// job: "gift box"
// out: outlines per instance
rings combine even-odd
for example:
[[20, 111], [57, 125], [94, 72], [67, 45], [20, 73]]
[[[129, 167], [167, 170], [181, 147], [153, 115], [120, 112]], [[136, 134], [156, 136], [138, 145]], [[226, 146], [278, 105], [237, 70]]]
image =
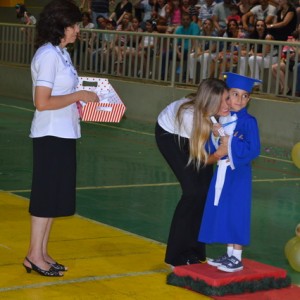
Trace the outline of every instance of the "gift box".
[[79, 77], [79, 82], [76, 90], [86, 90], [96, 92], [100, 100], [99, 102], [90, 102], [86, 103], [82, 102], [81, 117], [80, 115], [82, 121], [105, 122], [120, 122], [121, 119], [125, 112], [126, 108], [122, 101], [112, 86], [107, 79], [103, 78], [85, 77]]

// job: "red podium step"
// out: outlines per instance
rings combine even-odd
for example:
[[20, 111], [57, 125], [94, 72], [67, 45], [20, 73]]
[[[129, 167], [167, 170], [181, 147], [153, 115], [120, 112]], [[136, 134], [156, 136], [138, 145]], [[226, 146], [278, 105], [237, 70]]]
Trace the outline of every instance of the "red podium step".
[[[172, 273], [167, 276], [167, 283], [173, 285], [183, 287], [200, 293], [209, 296], [218, 296], [243, 294], [269, 290], [287, 288], [292, 283], [285, 270], [248, 259], [243, 259], [244, 270], [232, 273], [228, 273], [218, 270], [218, 269], [207, 264], [195, 264], [175, 267]], [[222, 299], [226, 299], [224, 296]]]

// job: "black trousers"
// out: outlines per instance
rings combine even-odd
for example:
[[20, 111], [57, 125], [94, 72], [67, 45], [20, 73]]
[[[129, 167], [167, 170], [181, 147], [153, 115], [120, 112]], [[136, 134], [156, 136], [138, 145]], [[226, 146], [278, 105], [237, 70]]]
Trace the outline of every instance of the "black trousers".
[[198, 236], [207, 194], [213, 171], [213, 165], [208, 165], [197, 170], [193, 164], [187, 166], [189, 155], [189, 139], [180, 137], [180, 144], [178, 140], [178, 135], [170, 134], [156, 124], [155, 135], [157, 144], [159, 149], [177, 178], [181, 186], [182, 191], [182, 195], [175, 210], [170, 229], [165, 259], [165, 262], [174, 266], [184, 264], [191, 255], [196, 255], [199, 259], [204, 261], [206, 258], [206, 253], [205, 244], [198, 242]]

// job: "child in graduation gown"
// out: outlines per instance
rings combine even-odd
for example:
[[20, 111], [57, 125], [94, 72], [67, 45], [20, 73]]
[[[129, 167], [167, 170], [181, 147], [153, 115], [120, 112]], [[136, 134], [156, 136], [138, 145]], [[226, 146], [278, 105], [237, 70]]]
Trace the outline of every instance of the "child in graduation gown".
[[[261, 81], [233, 73], [225, 73], [227, 85], [230, 89], [229, 93], [230, 97], [229, 104], [231, 108], [231, 115], [236, 115], [233, 121], [229, 120], [228, 124], [234, 124], [233, 131], [229, 138], [228, 147], [228, 156], [220, 158], [219, 162], [210, 185], [199, 235], [199, 241], [206, 243], [218, 243], [227, 244], [227, 252], [223, 255], [215, 259], [208, 259], [208, 264], [216, 267], [220, 270], [227, 272], [233, 272], [243, 270], [242, 257], [242, 247], [248, 245], [250, 241], [250, 229], [252, 186], [252, 177], [251, 162], [260, 154], [260, 142], [258, 126], [255, 118], [248, 113], [246, 107], [250, 100], [250, 96], [254, 83]], [[224, 128], [226, 133], [226, 125]]]

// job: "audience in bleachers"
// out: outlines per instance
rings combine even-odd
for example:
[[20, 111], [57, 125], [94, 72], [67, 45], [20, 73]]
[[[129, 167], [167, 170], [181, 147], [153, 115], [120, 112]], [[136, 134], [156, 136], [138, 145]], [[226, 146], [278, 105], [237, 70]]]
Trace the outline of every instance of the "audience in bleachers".
[[[278, 45], [272, 46], [257, 42], [257, 40], [265, 41], [272, 40], [286, 41], [288, 36], [295, 30], [298, 23], [297, 15], [300, 15], [300, 8], [297, 2], [297, 8], [288, 0], [160, 0], [132, 0], [134, 5], [128, 0], [117, 0], [115, 8], [109, 19], [99, 16], [97, 29], [105, 30], [109, 20], [113, 20], [118, 24], [116, 31], [122, 31], [122, 34], [115, 36], [112, 45], [109, 41], [103, 49], [111, 49], [105, 53], [114, 56], [116, 74], [122, 75], [124, 57], [131, 57], [131, 62], [137, 55], [138, 66], [136, 70], [140, 72], [140, 76], [145, 76], [145, 63], [150, 52], [151, 60], [158, 53], [151, 51], [145, 51], [145, 49], [153, 49], [160, 39], [154, 41], [153, 36], [145, 37], [136, 36], [132, 37], [125, 32], [148, 32], [153, 34], [153, 30], [160, 33], [183, 35], [197, 35], [215, 37], [234, 38], [237, 42], [201, 41], [195, 43], [188, 39], [178, 40], [176, 45], [171, 44], [172, 39], [163, 39], [160, 47], [161, 63], [159, 73], [164, 81], [167, 77], [167, 65], [175, 54], [177, 60], [184, 60], [187, 66], [190, 82], [195, 83], [195, 79], [204, 79], [213, 76], [221, 76], [222, 72], [230, 70], [259, 79], [263, 79], [263, 69], [268, 69], [273, 65], [272, 70], [275, 77], [277, 72], [283, 72], [283, 62], [278, 60]], [[254, 40], [253, 44], [246, 46], [242, 39], [246, 37]], [[140, 8], [139, 16], [132, 18], [133, 8]], [[282, 92], [284, 75], [280, 74], [280, 92]], [[92, 28], [87, 25], [82, 24], [82, 28]], [[299, 79], [299, 95], [300, 93], [300, 77]], [[177, 53], [172, 53], [175, 48]], [[79, 36], [82, 40], [84, 35]], [[167, 48], [165, 42], [169, 43]]]
[[247, 31], [248, 32], [252, 32], [254, 29], [254, 23], [258, 20], [263, 20], [268, 24], [273, 24], [275, 20], [276, 12], [276, 7], [270, 4], [269, 4], [268, 0], [259, 0], [259, 5], [256, 5], [252, 8], [245, 14], [242, 17], [242, 21], [243, 29]]

